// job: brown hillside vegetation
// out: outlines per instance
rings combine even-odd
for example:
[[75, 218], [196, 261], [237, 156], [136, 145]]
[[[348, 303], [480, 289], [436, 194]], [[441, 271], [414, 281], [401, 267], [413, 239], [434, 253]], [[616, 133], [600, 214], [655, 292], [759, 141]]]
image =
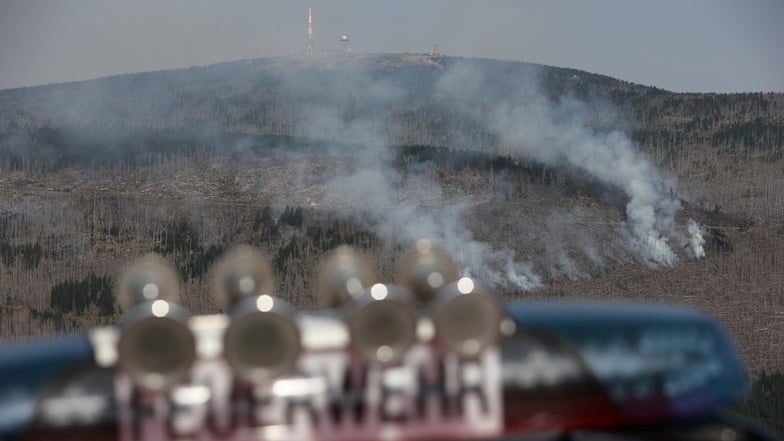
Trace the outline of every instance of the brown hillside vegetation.
[[[784, 94], [676, 94], [579, 71], [489, 60], [462, 60], [439, 57], [358, 54], [352, 57], [274, 58], [171, 71], [113, 77], [88, 82], [0, 91], [0, 333], [6, 339], [65, 332], [117, 320], [119, 312], [107, 290], [129, 260], [153, 250], [176, 262], [185, 280], [184, 303], [196, 313], [216, 310], [209, 288], [209, 265], [232, 244], [248, 243], [260, 247], [273, 259], [280, 294], [304, 309], [317, 306], [311, 285], [318, 262], [332, 247], [346, 242], [375, 254], [382, 277], [391, 279], [399, 254], [410, 243], [371, 212], [380, 201], [411, 211], [412, 218], [453, 227], [460, 237], [477, 241], [524, 265], [541, 279], [541, 287], [529, 291], [501, 282], [496, 289], [508, 298], [518, 300], [604, 299], [686, 305], [716, 316], [733, 335], [752, 370], [784, 370], [784, 152]], [[510, 88], [537, 87], [529, 95], [569, 116], [578, 112], [592, 136], [614, 130], [635, 141], [646, 158], [662, 170], [657, 192], [682, 204], [674, 219], [679, 232], [690, 218], [704, 230], [706, 258], [694, 260], [682, 235], [669, 237], [680, 264], [673, 267], [648, 265], [629, 247], [629, 194], [579, 164], [531, 156], [497, 128], [498, 103], [507, 102]], [[483, 71], [481, 95], [440, 93], [455, 66]], [[383, 194], [346, 191], [345, 178], [360, 177], [368, 165], [368, 182], [383, 184]]]

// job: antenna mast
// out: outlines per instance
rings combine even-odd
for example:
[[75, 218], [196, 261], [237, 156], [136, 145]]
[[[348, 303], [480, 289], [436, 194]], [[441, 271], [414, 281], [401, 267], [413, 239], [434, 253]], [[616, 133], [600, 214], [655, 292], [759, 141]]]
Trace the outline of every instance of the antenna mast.
[[312, 27], [312, 9], [309, 5], [308, 10], [308, 17], [307, 22], [308, 26], [307, 35], [307, 40], [306, 55], [312, 55], [313, 53]]

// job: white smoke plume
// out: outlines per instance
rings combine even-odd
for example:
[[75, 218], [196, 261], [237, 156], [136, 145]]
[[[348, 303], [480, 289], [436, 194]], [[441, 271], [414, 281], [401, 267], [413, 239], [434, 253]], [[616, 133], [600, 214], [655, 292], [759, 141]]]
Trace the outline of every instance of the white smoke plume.
[[693, 219], [689, 219], [687, 225], [689, 236], [689, 242], [691, 246], [693, 252], [696, 258], [703, 258], [705, 255], [704, 247], [705, 241], [703, 234], [702, 228]]
[[[641, 154], [628, 136], [613, 128], [612, 111], [606, 112], [595, 104], [565, 97], [555, 100], [547, 98], [536, 75], [504, 80], [511, 85], [499, 95], [496, 80], [474, 65], [457, 63], [440, 74], [433, 97], [442, 105], [454, 107], [474, 116], [499, 142], [494, 147], [461, 144], [475, 150], [498, 149], [493, 151], [548, 165], [580, 169], [607, 186], [621, 189], [627, 197], [625, 231], [620, 240], [631, 255], [649, 267], [673, 267], [680, 259], [670, 244], [689, 240], [694, 257], [703, 257], [700, 228], [689, 224], [688, 232], [676, 225], [675, 215], [680, 208], [679, 200], [664, 188], [669, 187], [658, 170]], [[470, 200], [457, 201], [444, 197], [437, 179], [430, 176], [426, 166], [400, 173], [391, 165], [386, 144], [396, 127], [392, 119], [359, 117], [348, 120], [330, 108], [312, 106], [301, 118], [299, 137], [341, 139], [359, 146], [348, 150], [336, 146], [331, 153], [342, 161], [341, 169], [327, 182], [321, 203], [365, 223], [380, 237], [390, 243], [412, 244], [420, 238], [428, 238], [452, 252], [465, 271], [495, 285], [513, 286], [521, 290], [532, 290], [542, 285], [542, 278], [535, 273], [531, 264], [518, 261], [511, 249], [494, 249], [489, 244], [476, 240], [463, 220], [470, 207]], [[392, 107], [409, 98], [398, 85], [365, 76], [358, 70], [350, 72], [351, 84], [339, 84], [335, 89], [336, 101], [345, 100], [346, 96], [366, 90], [372, 94], [375, 105]], [[573, 280], [581, 280], [591, 276], [575, 265], [573, 260], [556, 246], [551, 250], [557, 261], [552, 272]], [[601, 257], [587, 240], [581, 240], [586, 259], [598, 268], [602, 267]]]
[[[594, 126], [599, 112], [585, 103], [565, 96], [554, 103], [540, 91], [537, 79], [533, 77], [513, 79], [516, 87], [509, 88], [507, 96], [502, 102], [486, 105], [477, 116], [500, 139], [502, 152], [554, 166], [568, 166], [584, 170], [603, 183], [622, 189], [629, 199], [626, 208], [630, 238], [628, 246], [636, 252], [641, 262], [651, 267], [672, 267], [678, 263], [678, 257], [670, 245], [670, 240], [683, 238], [683, 233], [675, 226], [675, 214], [680, 208], [679, 200], [665, 191], [664, 180], [657, 169], [650, 164], [626, 134], [616, 130], [597, 130]], [[482, 101], [483, 90], [492, 80], [484, 72], [470, 65], [459, 65], [444, 74], [439, 84], [439, 92], [444, 99]], [[693, 245], [700, 241], [699, 228], [688, 230], [694, 238]], [[705, 254], [696, 246], [692, 246], [696, 258]]]
[[512, 286], [525, 292], [541, 286], [541, 278], [534, 273], [530, 264], [516, 261], [514, 251], [507, 249], [495, 250], [488, 244], [474, 239], [471, 232], [464, 223], [464, 217], [469, 206], [467, 202], [447, 202], [438, 183], [422, 175], [412, 174], [404, 177], [387, 164], [378, 147], [370, 145], [354, 154], [351, 158], [353, 172], [331, 179], [325, 191], [325, 205], [339, 207], [345, 212], [351, 213], [355, 220], [365, 223], [374, 230], [379, 237], [390, 243], [401, 243], [409, 245], [422, 238], [428, 238], [451, 253], [462, 268], [462, 274], [475, 276], [492, 286]]
[[[476, 240], [464, 221], [471, 201], [446, 197], [432, 169], [425, 164], [408, 168], [403, 174], [394, 168], [387, 141], [401, 129], [395, 124], [391, 115], [369, 117], [358, 112], [350, 118], [334, 109], [334, 104], [353, 101], [370, 103], [373, 109], [392, 109], [411, 98], [401, 85], [369, 73], [367, 67], [347, 59], [339, 71], [326, 70], [323, 84], [307, 82], [304, 87], [310, 87], [330, 105], [312, 104], [298, 117], [298, 137], [315, 139], [339, 139], [342, 143], [334, 143], [322, 154], [336, 160], [340, 165], [327, 180], [322, 197], [316, 204], [335, 209], [347, 217], [364, 224], [387, 243], [411, 246], [419, 239], [426, 238], [450, 252], [461, 267], [463, 274], [470, 274], [493, 286], [511, 286], [521, 290], [530, 290], [541, 286], [541, 280], [528, 263], [518, 261], [513, 250], [507, 248], [495, 249], [486, 243]], [[304, 83], [292, 77], [287, 84], [290, 89], [301, 89]]]

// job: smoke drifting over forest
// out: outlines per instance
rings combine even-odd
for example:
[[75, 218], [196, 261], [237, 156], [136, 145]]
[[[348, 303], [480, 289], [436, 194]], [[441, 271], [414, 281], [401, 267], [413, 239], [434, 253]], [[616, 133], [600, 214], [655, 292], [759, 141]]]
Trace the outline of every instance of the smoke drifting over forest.
[[[626, 134], [622, 133], [602, 112], [609, 104], [600, 101], [584, 102], [570, 96], [561, 96], [554, 100], [545, 95], [536, 68], [499, 77], [497, 71], [489, 72], [472, 63], [455, 63], [440, 73], [433, 92], [435, 101], [445, 106], [459, 108], [499, 144], [494, 146], [475, 144], [471, 138], [458, 141], [467, 150], [487, 151], [556, 167], [565, 167], [586, 172], [590, 177], [607, 186], [621, 189], [627, 198], [625, 224], [618, 232], [622, 244], [637, 261], [651, 267], [673, 267], [683, 258], [698, 258], [703, 256], [701, 231], [693, 220], [687, 227], [674, 221], [681, 204], [674, 192], [674, 184], [649, 163]], [[430, 238], [454, 254], [466, 273], [474, 274], [494, 285], [508, 285], [524, 291], [542, 286], [542, 278], [533, 271], [531, 262], [520, 262], [510, 248], [495, 249], [488, 244], [475, 239], [464, 221], [470, 206], [464, 201], [445, 198], [438, 180], [428, 178], [428, 163], [402, 171], [392, 166], [386, 144], [397, 127], [390, 111], [373, 112], [371, 117], [344, 118], [334, 109], [334, 103], [342, 103], [358, 93], [375, 108], [398, 109], [410, 99], [405, 89], [385, 79], [376, 79], [360, 66], [350, 66], [339, 73], [344, 79], [331, 78], [316, 83], [291, 80], [283, 87], [292, 89], [324, 86], [316, 92], [326, 105], [309, 107], [298, 124], [307, 137], [347, 140], [360, 146], [344, 150], [335, 144], [330, 152], [341, 158], [342, 166], [328, 182], [322, 204], [339, 208], [343, 215], [365, 224], [381, 237], [392, 243], [409, 244], [422, 237]], [[586, 273], [562, 251], [564, 245], [555, 239], [548, 246], [549, 254], [558, 260], [557, 267], [568, 279], [585, 279]], [[576, 234], [585, 258], [602, 268], [602, 254], [612, 253], [612, 249]], [[686, 251], [675, 251], [673, 244], [689, 244]], [[626, 257], [608, 256], [617, 261]]]
[[[627, 246], [635, 251], [644, 264], [654, 267], [670, 267], [677, 264], [680, 258], [673, 250], [671, 242], [684, 242], [686, 231], [675, 224], [675, 215], [680, 208], [680, 203], [674, 193], [668, 193], [667, 180], [648, 162], [628, 136], [616, 128], [595, 126], [596, 110], [609, 105], [603, 102], [581, 102], [569, 96], [561, 96], [554, 102], [547, 99], [535, 77], [526, 78], [510, 79], [507, 84], [517, 84], [518, 87], [510, 87], [504, 100], [484, 110], [488, 120], [487, 126], [499, 137], [502, 151], [553, 166], [568, 166], [585, 171], [604, 184], [622, 189], [629, 199], [626, 206], [627, 224]], [[439, 92], [449, 98], [457, 96], [466, 99], [479, 100], [488, 84], [486, 76], [475, 68], [458, 65], [453, 71], [446, 72], [439, 83]], [[698, 244], [703, 241], [698, 228], [689, 228], [688, 232], [692, 245], [688, 257], [702, 257], [704, 253]]]
[[[700, 227], [675, 224], [675, 217], [680, 208], [674, 180], [661, 174], [645, 157], [622, 129], [629, 117], [604, 100], [589, 93], [579, 97], [544, 86], [542, 67], [517, 63], [512, 70], [489, 60], [390, 59], [361, 57], [264, 60], [256, 67], [254, 63], [221, 65], [208, 68], [209, 76], [187, 71], [164, 73], [159, 77], [144, 76], [85, 83], [55, 90], [44, 103], [32, 101], [30, 108], [56, 127], [15, 134], [9, 129], [9, 151], [24, 156], [35, 150], [44, 161], [73, 161], [77, 158], [134, 158], [149, 154], [146, 148], [166, 148], [171, 142], [167, 130], [185, 130], [189, 145], [217, 144], [243, 154], [258, 148], [251, 139], [230, 135], [209, 116], [223, 102], [233, 129], [288, 136], [288, 148], [275, 149], [274, 154], [287, 159], [293, 185], [304, 188], [315, 183], [327, 189], [313, 202], [367, 227], [389, 244], [405, 246], [424, 236], [432, 239], [454, 254], [465, 271], [491, 283], [528, 290], [542, 286], [543, 278], [583, 280], [607, 267], [609, 262], [635, 261], [652, 268], [676, 266], [680, 260], [703, 256]], [[450, 150], [496, 155], [585, 175], [608, 190], [624, 195], [625, 216], [622, 225], [600, 239], [576, 232], [558, 232], [574, 217], [566, 207], [553, 214], [559, 221], [547, 227], [546, 262], [525, 261], [510, 247], [478, 241], [465, 221], [472, 213], [471, 197], [457, 198], [446, 195], [431, 163], [394, 164], [394, 145], [444, 146]], [[309, 160], [296, 141], [321, 143], [319, 155], [332, 158], [336, 168], [315, 177], [301, 166]], [[209, 97], [220, 90], [256, 109], [243, 115], [227, 101]], [[159, 132], [134, 132], [150, 123]], [[135, 95], [140, 105], [132, 105], [121, 97]], [[277, 200], [282, 205], [292, 204], [282, 194]], [[523, 226], [528, 220], [523, 217], [515, 223]]]
[[269, 254], [278, 280], [277, 294], [301, 308], [316, 308], [315, 270], [326, 253], [338, 244], [351, 244], [375, 256], [380, 278], [392, 281], [400, 252], [425, 235], [454, 253], [463, 271], [491, 283], [504, 298], [548, 299], [602, 299], [675, 303], [711, 313], [728, 325], [754, 370], [781, 366], [781, 322], [784, 202], [782, 94], [677, 94], [585, 72], [516, 62], [425, 55], [355, 53], [254, 59], [187, 69], [124, 75], [77, 83], [0, 91], [0, 189], [7, 195], [0, 204], [0, 299], [3, 303], [0, 337], [69, 332], [117, 319], [110, 290], [125, 262], [153, 250], [181, 269], [184, 305], [196, 313], [215, 312], [209, 267], [220, 254], [236, 244], [251, 244]]
[[[273, 59], [213, 66], [204, 71], [176, 71], [77, 84], [53, 90], [45, 102], [31, 101], [28, 108], [54, 126], [15, 134], [9, 122], [8, 151], [27, 158], [32, 151], [56, 168], [74, 161], [145, 157], [152, 150], [169, 148], [177, 140], [176, 130], [185, 132], [188, 146], [211, 144], [240, 153], [259, 151], [253, 140], [236, 134], [251, 132], [288, 137], [272, 154], [289, 163], [286, 181], [299, 188], [317, 185], [327, 190], [313, 196], [313, 203], [363, 225], [392, 246], [408, 246], [421, 237], [429, 237], [454, 254], [464, 270], [493, 284], [529, 290], [542, 286], [544, 280], [586, 280], [616, 262], [637, 262], [652, 268], [673, 267], [683, 259], [703, 257], [700, 227], [676, 224], [675, 217], [680, 209], [676, 182], [652, 166], [623, 129], [630, 117], [599, 96], [588, 92], [578, 96], [564, 88], [547, 87], [543, 67], [523, 63], [507, 65], [489, 60], [469, 60], [416, 57], [323, 57]], [[395, 146], [440, 146], [457, 152], [474, 152], [581, 174], [607, 190], [622, 195], [624, 212], [619, 224], [602, 237], [561, 231], [578, 217], [566, 206], [549, 216], [558, 221], [545, 226], [546, 263], [518, 257], [519, 248], [477, 241], [466, 222], [474, 208], [470, 196], [458, 197], [446, 194], [431, 162], [395, 164]], [[300, 143], [319, 143], [315, 156], [330, 157], [335, 168], [313, 176], [306, 165], [314, 151], [303, 154]], [[224, 111], [229, 129], [209, 114]], [[276, 199], [280, 205], [300, 204], [280, 194]], [[125, 95], [137, 97], [138, 105], [124, 99]], [[523, 226], [529, 219], [521, 218], [515, 224]], [[577, 74], [565, 80], [578, 83]], [[211, 96], [223, 93], [231, 99]]]

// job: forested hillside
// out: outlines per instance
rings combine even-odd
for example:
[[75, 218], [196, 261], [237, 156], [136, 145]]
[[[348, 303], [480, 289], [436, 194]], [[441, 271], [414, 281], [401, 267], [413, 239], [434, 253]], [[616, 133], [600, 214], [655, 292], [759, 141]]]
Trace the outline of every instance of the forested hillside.
[[[109, 290], [125, 262], [146, 252], [155, 251], [175, 261], [185, 281], [185, 305], [197, 312], [216, 310], [209, 289], [209, 265], [232, 244], [251, 243], [272, 257], [281, 294], [301, 307], [316, 307], [311, 279], [325, 251], [345, 242], [377, 255], [380, 275], [391, 279], [398, 256], [414, 235], [444, 232], [441, 240], [453, 240], [465, 269], [491, 281], [501, 294], [514, 299], [616, 299], [688, 305], [716, 316], [731, 331], [753, 371], [784, 369], [784, 113], [784, 94], [678, 94], [581, 71], [505, 61], [412, 55], [329, 55], [269, 58], [187, 69], [118, 76], [83, 82], [0, 91], [0, 335], [11, 337], [63, 332], [118, 318]], [[655, 215], [649, 226], [635, 204], [650, 192], [656, 196], [646, 207]], [[692, 218], [705, 243], [694, 243], [686, 227]], [[643, 192], [626, 176], [645, 173]], [[652, 247], [649, 236], [664, 243]]]

